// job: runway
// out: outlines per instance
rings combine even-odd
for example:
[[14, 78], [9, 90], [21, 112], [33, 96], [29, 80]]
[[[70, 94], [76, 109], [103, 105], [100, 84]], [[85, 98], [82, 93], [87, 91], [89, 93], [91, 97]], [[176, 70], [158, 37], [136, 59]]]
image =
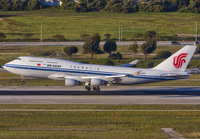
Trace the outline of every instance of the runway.
[[200, 104], [200, 87], [176, 87], [140, 86], [121, 86], [101, 87], [102, 92], [91, 92], [89, 93], [85, 91], [83, 86], [74, 87], [56, 86], [51, 86], [53, 87], [47, 86], [17, 86], [0, 86], [0, 104], [90, 104], [121, 105], [144, 104]]

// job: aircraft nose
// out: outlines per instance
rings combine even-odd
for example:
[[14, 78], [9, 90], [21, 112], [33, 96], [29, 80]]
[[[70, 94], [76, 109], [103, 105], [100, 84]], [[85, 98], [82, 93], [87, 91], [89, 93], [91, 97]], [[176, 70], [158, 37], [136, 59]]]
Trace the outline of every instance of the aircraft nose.
[[1, 67], [4, 69], [6, 69], [6, 64]]
[[8, 68], [8, 64], [11, 62], [9, 62], [5, 64], [1, 67], [4, 68], [6, 71]]

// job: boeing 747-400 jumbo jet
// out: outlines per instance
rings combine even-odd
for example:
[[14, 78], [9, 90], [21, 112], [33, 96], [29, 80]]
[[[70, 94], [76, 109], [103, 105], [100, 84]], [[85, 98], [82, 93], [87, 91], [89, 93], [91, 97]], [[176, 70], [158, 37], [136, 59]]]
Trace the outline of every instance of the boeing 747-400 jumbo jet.
[[155, 67], [150, 69], [140, 68], [133, 68], [127, 67], [138, 61], [120, 66], [109, 66], [103, 65], [87, 64], [60, 59], [49, 58], [31, 57], [23, 56], [16, 59], [4, 65], [3, 68], [10, 72], [23, 76], [38, 78], [43, 78], [59, 80], [64, 80], [66, 86], [75, 86], [80, 84], [85, 83], [85, 89], [90, 92], [92, 86], [93, 91], [100, 91], [100, 85], [119, 84], [140, 84], [157, 82], [164, 81], [180, 79], [188, 78], [189, 74], [185, 70], [196, 49], [197, 46], [191, 45], [187, 45], [164, 61]]

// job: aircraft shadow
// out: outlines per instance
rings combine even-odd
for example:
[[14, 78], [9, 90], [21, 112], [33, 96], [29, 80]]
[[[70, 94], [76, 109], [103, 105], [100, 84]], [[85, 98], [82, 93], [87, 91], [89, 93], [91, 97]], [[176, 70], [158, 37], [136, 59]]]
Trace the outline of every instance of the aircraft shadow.
[[21, 91], [17, 90], [13, 91], [14, 90], [7, 91], [9, 90], [2, 90], [0, 91], [0, 95], [184, 95], [189, 96], [193, 95], [196, 96], [200, 96], [200, 87], [190, 87], [186, 88], [186, 87], [183, 88], [179, 87], [179, 88], [161, 89], [131, 89], [115, 91], [109, 91], [93, 92], [95, 91], [90, 92], [84, 91], [86, 90], [80, 91], [72, 91], [68, 90], [64, 91], [54, 90], [48, 91], [50, 90], [34, 91]]

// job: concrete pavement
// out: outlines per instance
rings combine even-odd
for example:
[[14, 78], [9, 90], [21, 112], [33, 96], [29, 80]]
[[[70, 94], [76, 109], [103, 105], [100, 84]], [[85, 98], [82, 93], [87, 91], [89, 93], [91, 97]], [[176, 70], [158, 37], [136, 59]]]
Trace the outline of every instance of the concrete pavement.
[[0, 86], [0, 104], [102, 104], [109, 105], [113, 104], [120, 105], [145, 104], [200, 104], [200, 87], [167, 87], [135, 86], [120, 86], [102, 87], [100, 92], [91, 92], [89, 93], [85, 91], [83, 86], [73, 87], [68, 88], [63, 86], [48, 87], [42, 86], [41, 87], [15, 86], [5, 87], [7, 86]]

